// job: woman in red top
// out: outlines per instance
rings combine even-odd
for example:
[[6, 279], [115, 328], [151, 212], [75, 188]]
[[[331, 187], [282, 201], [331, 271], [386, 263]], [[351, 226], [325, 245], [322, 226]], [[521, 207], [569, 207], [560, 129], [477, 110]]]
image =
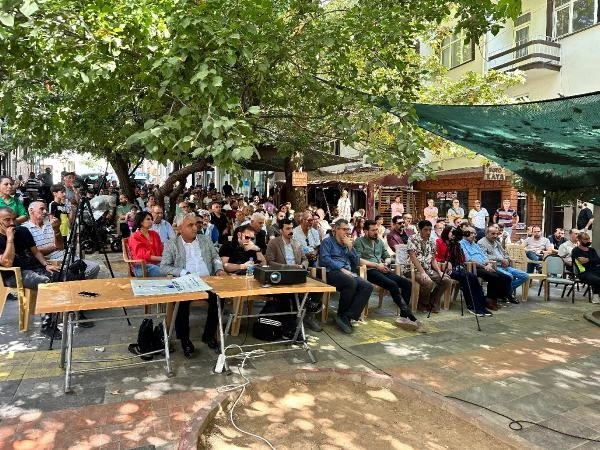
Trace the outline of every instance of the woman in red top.
[[[163, 245], [157, 232], [150, 230], [153, 223], [153, 218], [150, 212], [144, 211], [139, 211], [135, 217], [135, 226], [137, 230], [129, 237], [128, 244], [132, 258], [138, 260], [143, 260], [146, 262], [147, 274], [151, 277], [157, 277], [162, 276], [160, 269], [160, 263], [163, 250]], [[134, 272], [136, 276], [142, 276], [141, 265], [135, 265]]]

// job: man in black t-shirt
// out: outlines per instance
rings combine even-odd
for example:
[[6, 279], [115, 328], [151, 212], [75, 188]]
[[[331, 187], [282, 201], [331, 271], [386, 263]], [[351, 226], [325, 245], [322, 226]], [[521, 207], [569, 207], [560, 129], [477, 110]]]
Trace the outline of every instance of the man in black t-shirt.
[[265, 259], [260, 249], [255, 243], [255, 233], [253, 229], [250, 225], [243, 225], [236, 230], [236, 235], [231, 242], [226, 242], [221, 248], [219, 252], [225, 271], [229, 273], [235, 273], [244, 274], [250, 263], [250, 258], [252, 258], [254, 264], [265, 264]]
[[596, 304], [600, 303], [600, 258], [595, 249], [591, 245], [591, 240], [589, 234], [585, 232], [580, 232], [578, 236], [578, 246], [572, 249], [571, 255], [575, 272], [579, 274], [580, 279], [591, 287], [593, 293], [591, 302]]
[[[27, 289], [37, 289], [39, 284], [51, 282], [52, 272], [58, 272], [60, 268], [48, 264], [37, 247], [29, 230], [25, 227], [20, 226], [15, 228], [15, 214], [10, 207], [0, 207], [0, 264], [5, 267], [20, 267], [23, 285]], [[52, 334], [51, 315], [46, 315], [42, 320], [42, 333], [48, 336]], [[3, 282], [8, 286], [17, 287], [14, 273], [2, 271]], [[55, 340], [61, 337], [55, 335]]]
[[229, 222], [226, 215], [222, 213], [222, 204], [218, 201], [213, 201], [211, 204], [211, 223], [215, 225], [219, 232], [219, 243], [223, 244], [228, 241], [229, 234]]
[[578, 206], [580, 210], [577, 217], [577, 228], [581, 231], [590, 229], [593, 223], [593, 213], [586, 203], [579, 203]]

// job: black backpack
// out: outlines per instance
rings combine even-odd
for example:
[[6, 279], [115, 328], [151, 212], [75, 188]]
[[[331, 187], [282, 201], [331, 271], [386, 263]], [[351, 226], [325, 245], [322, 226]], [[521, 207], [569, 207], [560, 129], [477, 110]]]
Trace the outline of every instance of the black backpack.
[[[130, 344], [128, 348], [131, 353], [138, 355], [164, 349], [164, 331], [162, 323], [160, 323], [155, 327], [151, 318], [144, 318], [139, 328], [138, 333], [137, 343]], [[140, 356], [142, 360], [152, 360], [154, 355], [146, 355], [144, 356]]]

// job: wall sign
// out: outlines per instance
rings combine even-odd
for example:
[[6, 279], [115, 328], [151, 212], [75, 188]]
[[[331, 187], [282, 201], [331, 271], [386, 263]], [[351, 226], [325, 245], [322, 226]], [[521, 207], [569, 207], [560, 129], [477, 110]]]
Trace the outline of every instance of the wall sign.
[[483, 176], [484, 180], [501, 181], [506, 181], [506, 176], [505, 169], [495, 164], [489, 164], [484, 166], [484, 172]]
[[306, 187], [308, 183], [308, 172], [292, 172], [292, 186], [295, 187]]

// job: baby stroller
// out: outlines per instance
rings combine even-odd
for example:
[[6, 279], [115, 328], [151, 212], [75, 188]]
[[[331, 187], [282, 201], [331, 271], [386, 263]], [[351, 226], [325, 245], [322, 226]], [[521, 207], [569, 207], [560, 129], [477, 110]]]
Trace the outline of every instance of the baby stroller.
[[114, 196], [106, 195], [100, 195], [90, 199], [90, 205], [92, 212], [92, 218], [86, 208], [83, 212], [83, 220], [81, 221], [80, 236], [80, 246], [85, 253], [90, 253], [103, 250], [108, 244], [113, 252], [122, 252], [122, 247], [121, 240], [117, 234], [112, 219], [116, 206], [116, 200]]

